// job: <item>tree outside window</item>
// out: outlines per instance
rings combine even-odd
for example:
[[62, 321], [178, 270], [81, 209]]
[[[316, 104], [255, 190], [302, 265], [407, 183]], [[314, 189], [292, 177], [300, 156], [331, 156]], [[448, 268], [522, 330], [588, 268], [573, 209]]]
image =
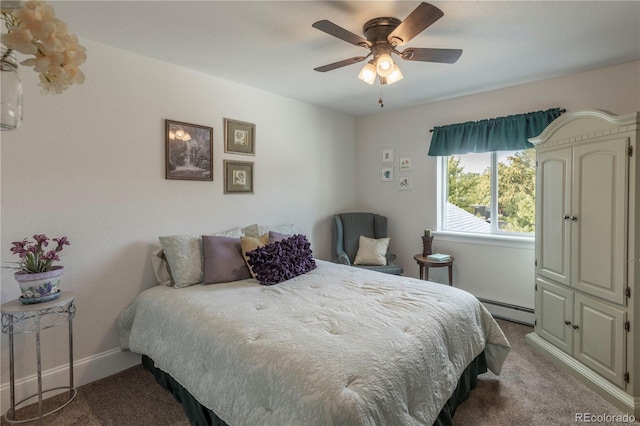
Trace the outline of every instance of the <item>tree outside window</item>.
[[445, 178], [446, 198], [443, 230], [482, 233], [515, 234], [533, 234], [535, 227], [535, 148], [525, 150], [485, 153], [473, 153], [446, 157], [446, 174]]

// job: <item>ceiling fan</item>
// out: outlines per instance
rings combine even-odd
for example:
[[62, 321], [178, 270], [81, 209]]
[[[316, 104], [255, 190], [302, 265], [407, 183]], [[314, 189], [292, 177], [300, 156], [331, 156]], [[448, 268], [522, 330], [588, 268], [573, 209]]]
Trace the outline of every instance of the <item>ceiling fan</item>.
[[455, 63], [462, 54], [462, 49], [418, 48], [406, 48], [401, 51], [397, 50], [397, 46], [404, 45], [443, 16], [444, 14], [440, 9], [428, 3], [422, 2], [404, 21], [391, 17], [380, 17], [369, 20], [362, 26], [365, 39], [327, 20], [316, 21], [312, 26], [324, 32], [354, 45], [369, 49], [370, 53], [365, 56], [358, 56], [315, 68], [314, 71], [325, 72], [363, 61], [372, 56], [360, 73], [359, 78], [369, 84], [373, 84], [377, 76], [381, 85], [391, 84], [403, 78], [399, 68], [394, 62], [391, 55], [395, 54], [404, 60], [445, 63]]

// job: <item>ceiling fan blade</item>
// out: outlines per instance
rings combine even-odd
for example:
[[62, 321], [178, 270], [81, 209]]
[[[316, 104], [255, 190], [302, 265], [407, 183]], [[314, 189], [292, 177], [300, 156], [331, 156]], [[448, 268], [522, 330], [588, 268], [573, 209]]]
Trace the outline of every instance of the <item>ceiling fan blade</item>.
[[405, 44], [417, 35], [442, 17], [444, 14], [440, 9], [428, 3], [423, 2], [401, 23], [389, 34], [387, 40], [394, 46]]
[[349, 43], [358, 46], [367, 48], [371, 47], [371, 43], [365, 39], [348, 31], [341, 27], [327, 20], [320, 20], [311, 25], [315, 28]]
[[407, 48], [399, 54], [404, 60], [414, 61], [435, 62], [442, 63], [454, 63], [458, 60], [462, 53], [462, 49], [449, 49], [427, 48]]
[[349, 65], [360, 62], [366, 59], [366, 57], [358, 56], [326, 65], [319, 67], [313, 69], [316, 71], [321, 72], [325, 72], [329, 71]]

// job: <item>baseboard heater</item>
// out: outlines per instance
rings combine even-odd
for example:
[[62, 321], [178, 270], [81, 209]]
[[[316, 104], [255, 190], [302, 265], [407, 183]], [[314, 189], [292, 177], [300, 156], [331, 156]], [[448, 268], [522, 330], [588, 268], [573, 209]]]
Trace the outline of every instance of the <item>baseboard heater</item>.
[[533, 326], [534, 321], [534, 309], [511, 304], [481, 298], [477, 298], [492, 314], [496, 318]]

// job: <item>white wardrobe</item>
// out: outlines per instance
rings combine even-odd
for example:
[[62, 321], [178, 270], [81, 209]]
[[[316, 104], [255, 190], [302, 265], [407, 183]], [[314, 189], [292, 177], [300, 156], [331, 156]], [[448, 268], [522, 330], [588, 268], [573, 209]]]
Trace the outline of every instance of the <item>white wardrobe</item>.
[[578, 378], [623, 411], [640, 419], [640, 193], [640, 163], [637, 143], [640, 133], [640, 112], [619, 116], [596, 110], [577, 110], [567, 112], [555, 120], [537, 137], [530, 139], [537, 151], [536, 206], [535, 329], [527, 337], [527, 342], [541, 353]]

